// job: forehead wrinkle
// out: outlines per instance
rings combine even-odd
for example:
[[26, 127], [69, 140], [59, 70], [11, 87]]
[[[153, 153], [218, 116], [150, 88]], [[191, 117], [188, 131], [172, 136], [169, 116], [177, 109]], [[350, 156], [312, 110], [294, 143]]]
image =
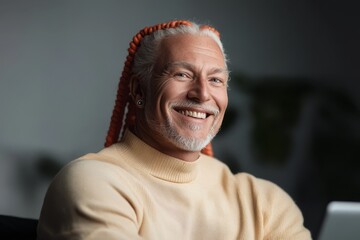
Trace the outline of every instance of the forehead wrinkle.
[[189, 69], [195, 69], [195, 66], [194, 65], [187, 62], [181, 61], [178, 61], [174, 62], [170, 62], [165, 65], [164, 69], [167, 70], [168, 70], [174, 67], [183, 67]]
[[229, 72], [228, 69], [220, 68], [213, 68], [209, 70], [208, 73], [211, 74], [226, 74], [224, 75], [229, 76]]
[[[177, 61], [175, 62], [170, 62], [165, 65], [164, 70], [168, 70], [174, 67], [183, 67], [187, 69], [189, 69], [195, 71], [196, 69], [195, 65], [192, 64], [187, 62], [181, 61]], [[223, 73], [227, 75], [228, 77], [229, 73], [229, 72], [227, 68], [221, 68], [213, 67], [209, 69], [211, 70], [206, 71], [208, 72], [206, 73], [211, 74]]]

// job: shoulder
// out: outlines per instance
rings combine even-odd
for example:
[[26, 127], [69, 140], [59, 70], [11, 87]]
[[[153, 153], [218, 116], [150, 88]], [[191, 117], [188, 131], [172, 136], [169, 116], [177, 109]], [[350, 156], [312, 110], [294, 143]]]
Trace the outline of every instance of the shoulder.
[[212, 178], [218, 176], [222, 178], [225, 176], [232, 182], [236, 185], [237, 191], [243, 193], [248, 193], [245, 195], [253, 199], [269, 199], [284, 198], [288, 200], [291, 200], [287, 193], [274, 183], [270, 181], [260, 178], [254, 176], [248, 173], [243, 172], [235, 174], [233, 174], [227, 165], [219, 160], [215, 158], [203, 155], [201, 165], [201, 171], [206, 173], [211, 174]]
[[264, 236], [268, 239], [311, 239], [310, 232], [303, 226], [303, 217], [300, 210], [289, 194], [288, 194], [279, 186], [269, 181], [259, 178], [257, 178], [252, 175], [245, 173], [240, 173], [235, 175], [238, 187], [238, 192], [240, 197], [251, 206], [254, 211], [260, 216], [262, 228], [264, 229]]
[[[104, 225], [108, 226], [117, 226], [121, 223], [137, 228], [138, 224], [137, 219], [142, 219], [142, 212], [143, 206], [136, 193], [137, 186], [124, 168], [108, 162], [91, 159], [79, 159], [71, 162], [64, 167], [55, 177], [49, 187], [44, 200], [39, 220], [39, 231], [42, 235], [47, 236], [51, 234], [61, 236], [65, 238], [68, 234], [79, 235], [89, 234], [93, 231], [102, 231]], [[46, 237], [46, 239], [51, 239], [51, 237]]]
[[116, 173], [117, 171], [121, 171], [121, 168], [110, 163], [104, 161], [100, 161], [95, 159], [77, 159], [72, 161], [63, 167], [55, 177], [55, 181], [60, 178], [64, 180], [65, 179], [71, 180], [78, 179], [88, 180], [101, 178], [110, 177]]
[[[56, 212], [62, 209], [68, 209], [72, 211], [76, 209], [82, 209], [94, 204], [101, 206], [112, 206], [115, 202], [119, 203], [126, 202], [131, 199], [134, 204], [140, 206], [141, 204], [138, 200], [137, 194], [139, 183], [137, 183], [135, 177], [130, 174], [123, 168], [114, 164], [102, 161], [90, 159], [78, 159], [71, 162], [61, 169], [59, 173], [55, 176], [48, 189], [44, 200], [43, 211]], [[58, 210], [53, 209], [58, 206]]]
[[133, 186], [136, 179], [127, 168], [129, 167], [120, 159], [113, 159], [110, 157], [100, 153], [94, 154], [89, 154], [70, 162], [62, 168], [54, 178], [49, 187], [47, 194], [47, 196], [64, 196], [65, 200], [80, 202], [89, 198], [102, 198], [101, 193], [105, 193], [102, 196], [114, 194], [118, 195], [119, 191], [126, 191], [129, 193], [133, 192], [134, 187]]
[[69, 163], [61, 169], [59, 173], [55, 176], [50, 185], [47, 192], [46, 198], [61, 197], [64, 202], [71, 201], [80, 201], [86, 198], [93, 197], [99, 189], [101, 189], [105, 187], [115, 180], [117, 174], [113, 167], [110, 163], [103, 162], [96, 160], [87, 160], [79, 159], [73, 161]]
[[263, 209], [264, 212], [268, 212], [273, 207], [278, 208], [279, 204], [283, 205], [286, 204], [292, 206], [294, 210], [298, 211], [298, 209], [291, 197], [280, 187], [276, 184], [270, 181], [264, 179], [258, 178], [250, 174], [246, 173], [239, 173], [235, 175], [236, 181], [237, 186], [240, 193], [246, 193], [246, 196], [250, 197], [253, 202], [257, 205], [257, 208]]
[[64, 183], [70, 182], [72, 185], [83, 184], [91, 185], [96, 182], [95, 186], [104, 182], [113, 181], [124, 176], [125, 179], [129, 173], [127, 170], [128, 167], [125, 162], [122, 155], [118, 155], [114, 147], [110, 147], [104, 149], [97, 153], [90, 153], [70, 162], [62, 168], [55, 178], [53, 182], [60, 181]]
[[235, 176], [238, 186], [242, 188], [247, 188], [253, 192], [256, 195], [260, 197], [264, 197], [268, 198], [272, 196], [275, 197], [279, 195], [284, 195], [284, 197], [288, 197], [288, 194], [283, 190], [276, 184], [270, 181], [260, 178], [254, 176], [248, 173], [239, 173], [235, 175]]

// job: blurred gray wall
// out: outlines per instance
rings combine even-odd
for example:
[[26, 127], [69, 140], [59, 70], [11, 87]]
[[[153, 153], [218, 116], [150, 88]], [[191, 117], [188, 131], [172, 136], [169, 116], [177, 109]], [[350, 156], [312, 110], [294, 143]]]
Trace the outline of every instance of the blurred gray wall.
[[[211, 24], [221, 32], [224, 45], [229, 57], [231, 72], [255, 76], [291, 76], [318, 79], [339, 88], [354, 96], [358, 93], [359, 63], [359, 29], [355, 1], [330, 1], [247, 0], [231, 1], [201, 0], [167, 1], [163, 0], [139, 1], [92, 0], [36, 1], [0, 0], [0, 187], [0, 214], [9, 214], [30, 217], [38, 217], [42, 201], [49, 179], [37, 175], [31, 166], [38, 163], [38, 156], [52, 158], [59, 163], [65, 163], [85, 153], [97, 151], [102, 148], [112, 109], [118, 80], [127, 51], [128, 44], [134, 34], [143, 27], [174, 19], [188, 19]], [[235, 133], [219, 142], [216, 148], [221, 152], [221, 143], [226, 144], [239, 135]], [[230, 101], [241, 101], [236, 92], [232, 90]]]

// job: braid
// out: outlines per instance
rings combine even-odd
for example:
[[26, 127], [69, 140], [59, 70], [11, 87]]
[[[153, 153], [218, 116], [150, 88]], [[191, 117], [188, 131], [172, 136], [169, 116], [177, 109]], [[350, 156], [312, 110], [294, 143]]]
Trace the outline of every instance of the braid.
[[[119, 137], [122, 130], [135, 125], [135, 105], [133, 101], [131, 101], [129, 84], [132, 73], [132, 69], [135, 55], [139, 47], [141, 42], [144, 37], [151, 34], [156, 31], [171, 28], [175, 28], [181, 25], [191, 26], [193, 24], [188, 21], [173, 21], [156, 25], [150, 27], [146, 27], [137, 33], [133, 38], [129, 45], [128, 52], [122, 73], [119, 81], [118, 86], [115, 103], [105, 143], [105, 147], [109, 147], [123, 137]], [[205, 154], [211, 156], [213, 155], [211, 144], [210, 142], [202, 151]], [[200, 29], [207, 29], [213, 32], [218, 36], [220, 36], [219, 32], [213, 28], [204, 24]], [[127, 108], [127, 114], [125, 112]]]

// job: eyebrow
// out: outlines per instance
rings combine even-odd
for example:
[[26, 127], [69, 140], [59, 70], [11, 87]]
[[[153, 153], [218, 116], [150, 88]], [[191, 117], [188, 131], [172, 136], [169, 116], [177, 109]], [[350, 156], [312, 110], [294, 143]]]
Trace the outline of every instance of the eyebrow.
[[[187, 69], [191, 69], [191, 70], [195, 71], [195, 66], [192, 64], [187, 62], [179, 61], [177, 62], [171, 62], [166, 64], [164, 68], [164, 70], [168, 70], [174, 67], [183, 67]], [[210, 74], [225, 73], [228, 77], [229, 75], [229, 70], [226, 68], [219, 68], [213, 67], [215, 68], [211, 68], [209, 72]]]

